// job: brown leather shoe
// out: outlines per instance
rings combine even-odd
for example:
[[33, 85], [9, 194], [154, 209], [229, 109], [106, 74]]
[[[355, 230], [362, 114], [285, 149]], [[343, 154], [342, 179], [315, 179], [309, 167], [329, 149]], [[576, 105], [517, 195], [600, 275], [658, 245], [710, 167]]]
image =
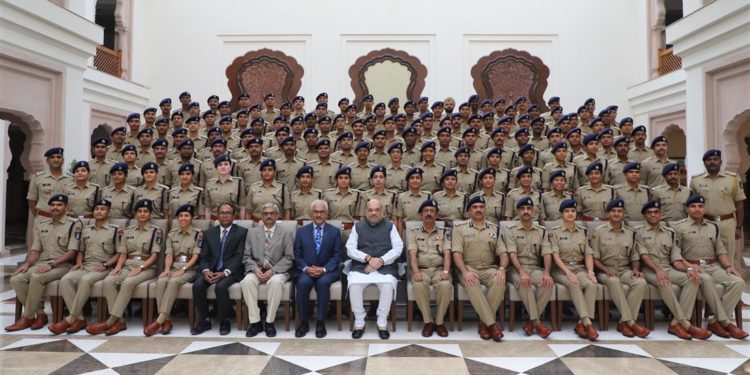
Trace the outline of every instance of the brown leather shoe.
[[26, 316], [22, 316], [21, 319], [20, 319], [13, 324], [5, 327], [6, 332], [12, 332], [26, 329], [31, 327], [34, 322], [34, 319], [27, 318]]
[[586, 331], [586, 329], [583, 323], [579, 322], [575, 327], [574, 332], [580, 337], [586, 339], [588, 338]]
[[148, 337], [152, 336], [158, 332], [162, 327], [162, 324], [159, 323], [155, 321], [144, 328], [143, 332], [146, 337]]
[[435, 329], [438, 336], [441, 337], [448, 337], [449, 334], [447, 329], [445, 325], [443, 324], [439, 325], [437, 325]]
[[681, 325], [678, 323], [677, 324], [671, 325], [668, 328], [667, 332], [681, 339], [687, 340], [691, 340], [692, 338], [691, 334], [684, 330]]
[[106, 332], [109, 327], [107, 326], [106, 322], [97, 322], [86, 327], [86, 332], [92, 335], [98, 335], [103, 333]]
[[617, 325], [617, 331], [622, 333], [624, 337], [630, 337], [630, 338], [634, 337], [634, 333], [632, 329], [626, 323], [621, 321]]
[[688, 330], [689, 334], [694, 338], [701, 340], [705, 340], [711, 337], [712, 336], [712, 332], [710, 330], [691, 325]]
[[732, 338], [740, 340], [743, 340], [748, 337], [748, 333], [742, 330], [735, 325], [731, 323], [724, 327], [726, 331], [730, 334]]
[[717, 321], [719, 320], [714, 320], [714, 321], [708, 324], [707, 329], [708, 329], [715, 334], [720, 337], [725, 338], [730, 338], [730, 333]]
[[490, 329], [492, 340], [499, 343], [504, 336], [503, 332], [499, 325], [499, 324], [496, 323], [489, 327]]
[[162, 324], [161, 333], [165, 335], [170, 334], [173, 327], [171, 320], [167, 320]]
[[596, 341], [599, 335], [593, 326], [593, 324], [592, 324], [585, 327], [586, 333], [588, 340], [592, 341]]
[[649, 335], [651, 331], [645, 327], [641, 326], [637, 323], [636, 323], [631, 327], [630, 327], [632, 331], [636, 336], [640, 338], [644, 338], [648, 336]]
[[51, 325], [48, 328], [50, 332], [55, 335], [59, 335], [66, 332], [71, 326], [67, 321], [66, 319], [61, 320], [61, 321]]
[[480, 338], [484, 340], [488, 340], [492, 338], [492, 337], [488, 328], [486, 324], [482, 322], [480, 322], [478, 327], [478, 331]]
[[38, 313], [36, 318], [33, 322], [31, 326], [32, 331], [33, 330], [38, 330], [44, 327], [48, 322], [48, 316], [44, 313]]
[[76, 333], [85, 328], [86, 328], [87, 324], [86, 320], [84, 319], [78, 319], [74, 321], [74, 323], [68, 328], [67, 332], [68, 334], [72, 334]]
[[435, 329], [435, 325], [432, 323], [426, 323], [423, 328], [421, 332], [422, 336], [425, 337], [431, 337], [433, 334]]
[[523, 324], [522, 328], [527, 337], [533, 334], [533, 331], [534, 329], [532, 321], [528, 321]]
[[552, 331], [551, 329], [540, 322], [534, 325], [534, 328], [538, 335], [543, 338], [547, 338], [551, 333]]
[[110, 327], [105, 331], [105, 335], [109, 336], [111, 335], [115, 335], [120, 332], [127, 329], [127, 324], [121, 321], [117, 321]]

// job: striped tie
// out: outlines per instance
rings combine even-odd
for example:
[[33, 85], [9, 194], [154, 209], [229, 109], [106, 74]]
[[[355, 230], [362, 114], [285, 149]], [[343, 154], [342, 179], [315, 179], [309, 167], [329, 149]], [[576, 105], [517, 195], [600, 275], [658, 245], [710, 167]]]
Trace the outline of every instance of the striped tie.
[[319, 256], [321, 246], [322, 238], [322, 226], [316, 226], [314, 239], [315, 241], [316, 254], [318, 254]]
[[265, 231], [264, 252], [264, 258], [263, 262], [264, 262], [263, 268], [268, 269], [272, 267], [271, 261], [270, 260], [268, 251], [269, 251], [271, 243], [272, 233], [269, 229]]

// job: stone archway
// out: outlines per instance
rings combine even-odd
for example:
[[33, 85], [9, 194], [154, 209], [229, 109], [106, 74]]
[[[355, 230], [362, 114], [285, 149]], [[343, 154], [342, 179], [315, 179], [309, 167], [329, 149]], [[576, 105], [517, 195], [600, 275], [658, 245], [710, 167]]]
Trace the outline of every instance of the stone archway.
[[45, 130], [39, 121], [30, 114], [20, 111], [3, 108], [0, 108], [0, 119], [9, 121], [13, 124], [19, 125], [21, 129], [27, 137], [27, 141], [28, 147], [25, 147], [21, 156], [21, 163], [27, 167], [25, 179], [29, 179], [32, 174], [45, 168], [45, 162], [43, 156], [45, 150], [44, 148]]
[[[746, 195], [750, 194], [748, 187], [747, 178], [750, 173], [750, 109], [746, 109], [735, 116], [729, 122], [722, 133], [724, 168], [729, 171], [737, 173], [744, 182]], [[743, 254], [745, 241], [742, 237], [736, 245], [736, 249], [734, 262], [741, 276], [746, 280], [750, 279], [750, 270], [745, 263]], [[743, 237], [747, 236], [748, 225], [750, 216], [750, 205], [745, 200], [745, 222], [746, 232]]]

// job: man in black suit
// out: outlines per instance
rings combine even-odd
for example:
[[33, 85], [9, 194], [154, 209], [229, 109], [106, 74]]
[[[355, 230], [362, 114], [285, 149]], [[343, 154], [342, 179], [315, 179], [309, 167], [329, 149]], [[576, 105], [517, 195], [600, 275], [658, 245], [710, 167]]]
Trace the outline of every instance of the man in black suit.
[[228, 316], [231, 303], [228, 290], [231, 285], [239, 281], [244, 274], [242, 259], [248, 229], [232, 224], [237, 209], [229, 203], [223, 203], [218, 208], [218, 216], [219, 226], [212, 227], [204, 232], [199, 263], [200, 273], [193, 282], [193, 297], [199, 315], [197, 325], [191, 329], [191, 334], [197, 335], [211, 329], [208, 307], [207, 290], [211, 285], [215, 285], [217, 312], [217, 319], [220, 323], [220, 335], [227, 335], [230, 331], [230, 324]]
[[295, 337], [304, 337], [309, 330], [308, 324], [310, 291], [314, 288], [317, 296], [317, 311], [316, 338], [326, 337], [325, 319], [330, 299], [330, 285], [340, 278], [339, 268], [341, 243], [341, 233], [339, 229], [326, 223], [328, 215], [328, 204], [322, 200], [315, 200], [311, 205], [311, 213], [313, 222], [299, 229], [296, 236], [294, 246], [294, 262], [298, 272], [296, 280], [296, 298], [301, 320], [300, 326], [295, 331]]

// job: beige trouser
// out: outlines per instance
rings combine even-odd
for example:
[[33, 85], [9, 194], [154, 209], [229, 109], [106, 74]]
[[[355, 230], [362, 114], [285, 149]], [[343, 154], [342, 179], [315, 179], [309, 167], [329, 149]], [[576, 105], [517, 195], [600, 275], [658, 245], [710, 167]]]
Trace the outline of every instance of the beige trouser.
[[[620, 312], [621, 316], [620, 322], [627, 322], [637, 319], [640, 308], [646, 289], [647, 283], [645, 279], [641, 277], [632, 277], [632, 270], [617, 270], [619, 276], [610, 277], [603, 273], [598, 274], [599, 282], [607, 286], [610, 297]], [[629, 287], [627, 294], [625, 293], [623, 285], [628, 285]]]
[[121, 318], [129, 302], [136, 287], [143, 282], [153, 279], [156, 275], [156, 271], [153, 267], [144, 269], [136, 276], [128, 276], [129, 271], [141, 264], [137, 261], [128, 260], [118, 275], [106, 277], [103, 282], [103, 292], [107, 301], [110, 316]]
[[[744, 282], [741, 278], [729, 274], [717, 264], [702, 267], [705, 272], [701, 273], [701, 283], [700, 287], [704, 299], [713, 312], [718, 321], [722, 322], [730, 320], [735, 308], [741, 297], [744, 286]], [[716, 290], [716, 284], [720, 284], [724, 286], [724, 292], [723, 296], [719, 296]]]
[[[423, 281], [419, 282], [412, 281], [414, 299], [423, 316], [423, 320], [425, 324], [432, 323], [439, 325], [443, 325], [446, 312], [453, 297], [453, 286], [450, 274], [447, 280], [442, 280], [440, 277], [442, 273], [442, 268], [424, 268], [419, 270], [423, 277]], [[436, 291], [436, 308], [435, 317], [433, 321], [430, 306], [430, 286], [434, 287]]]
[[518, 290], [522, 301], [528, 312], [530, 320], [538, 320], [541, 312], [545, 309], [555, 288], [547, 288], [541, 287], [542, 279], [544, 275], [544, 271], [538, 267], [528, 266], [523, 266], [532, 280], [533, 287], [525, 287], [521, 285], [521, 279], [520, 275], [515, 269], [511, 270], [509, 279]]
[[723, 220], [718, 222], [717, 223], [719, 229], [719, 233], [722, 243], [727, 251], [727, 254], [729, 258], [730, 264], [734, 264], [735, 258], [735, 247], [736, 243], [735, 236], [736, 223], [736, 219], [732, 218], [732, 219]]
[[[503, 302], [506, 287], [505, 283], [499, 284], [492, 278], [497, 269], [491, 268], [480, 270], [467, 266], [466, 268], [477, 275], [479, 279], [479, 284], [473, 286], [469, 286], [464, 279], [462, 275], [459, 276], [459, 280], [468, 295], [470, 301], [475, 310], [478, 314], [482, 322], [489, 326], [496, 322], [496, 316], [498, 309]], [[480, 284], [488, 288], [486, 297], [482, 292]]]
[[82, 312], [83, 307], [90, 298], [92, 288], [95, 283], [107, 277], [109, 271], [105, 270], [98, 272], [92, 271], [96, 264], [84, 265], [83, 269], [70, 272], [63, 276], [60, 282], [60, 291], [62, 295], [69, 312], [69, 316], [75, 319], [83, 319]]
[[[158, 312], [161, 314], [170, 314], [172, 308], [181, 287], [195, 277], [196, 271], [188, 268], [181, 276], [177, 277], [173, 275], [166, 277], [161, 277], [157, 279], [156, 288], [156, 299]], [[172, 266], [172, 273], [173, 273], [180, 269], [182, 266]]]
[[552, 272], [552, 276], [556, 283], [564, 285], [568, 290], [572, 301], [580, 319], [586, 318], [591, 319], [594, 317], [595, 313], [597, 294], [597, 284], [593, 283], [588, 279], [587, 272], [579, 268], [574, 267], [570, 269], [577, 277], [579, 282], [575, 284], [570, 281], [563, 271], [555, 268]]
[[656, 274], [652, 269], [644, 269], [644, 277], [648, 283], [657, 288], [662, 299], [672, 313], [675, 320], [680, 321], [689, 320], [692, 314], [699, 286], [695, 284], [687, 277], [686, 273], [678, 271], [672, 268], [664, 267], [663, 269], [668, 275], [672, 284], [679, 286], [681, 290], [678, 298], [670, 285], [664, 286], [659, 286]]
[[25, 272], [15, 275], [10, 278], [10, 283], [15, 292], [18, 299], [24, 306], [24, 314], [26, 318], [34, 319], [38, 313], [43, 313], [43, 305], [39, 304], [42, 298], [47, 284], [52, 281], [58, 280], [64, 276], [68, 271], [71, 265], [67, 264], [60, 265], [44, 273], [36, 273], [36, 270], [41, 266], [46, 264], [46, 262], [37, 262], [37, 264], [31, 267]]
[[[248, 308], [248, 318], [250, 325], [260, 321], [260, 311], [258, 305], [258, 292], [260, 281], [254, 273], [250, 271], [241, 282], [242, 293]], [[288, 276], [283, 274], [275, 274], [266, 282], [268, 291], [267, 298], [267, 308], [266, 323], [274, 323], [283, 292], [284, 283], [288, 280]]]

